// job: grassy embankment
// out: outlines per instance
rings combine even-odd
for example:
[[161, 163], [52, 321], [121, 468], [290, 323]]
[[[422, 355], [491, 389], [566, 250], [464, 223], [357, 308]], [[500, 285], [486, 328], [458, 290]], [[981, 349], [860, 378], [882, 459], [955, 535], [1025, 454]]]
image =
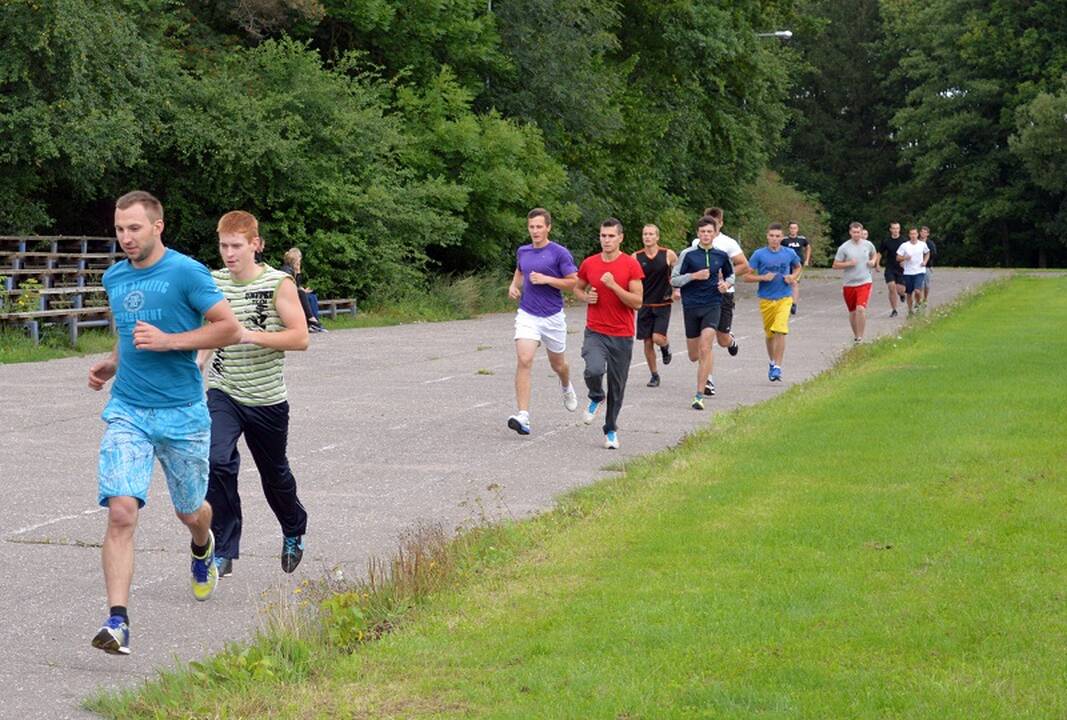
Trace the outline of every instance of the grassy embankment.
[[1067, 384], [1058, 376], [1067, 350], [1067, 279], [1019, 279], [985, 291], [949, 315], [905, 331], [903, 339], [857, 348], [834, 370], [763, 405], [731, 412], [675, 449], [631, 463], [622, 476], [574, 493], [538, 519], [470, 533], [440, 557], [449, 570], [430, 594], [393, 604], [384, 619], [358, 590], [327, 601], [325, 632], [286, 622], [255, 644], [165, 677], [134, 693], [95, 699], [91, 706], [114, 717], [210, 717], [817, 718], [850, 717], [975, 718], [1064, 717], [1067, 713], [1067, 577], [1063, 549], [1067, 544]]

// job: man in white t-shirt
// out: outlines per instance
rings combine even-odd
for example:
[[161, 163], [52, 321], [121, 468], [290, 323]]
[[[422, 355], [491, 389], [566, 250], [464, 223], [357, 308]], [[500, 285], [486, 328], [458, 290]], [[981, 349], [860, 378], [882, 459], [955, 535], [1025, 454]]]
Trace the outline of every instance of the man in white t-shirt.
[[920, 301], [925, 278], [926, 266], [930, 254], [929, 247], [919, 239], [919, 232], [917, 228], [911, 226], [908, 231], [908, 241], [900, 245], [896, 252], [897, 261], [902, 266], [909, 315], [913, 314], [915, 307]]
[[[716, 339], [719, 346], [726, 348], [730, 356], [737, 356], [740, 347], [732, 333], [732, 323], [735, 304], [734, 285], [736, 280], [750, 272], [747, 258], [740, 245], [736, 240], [721, 231], [724, 213], [721, 207], [711, 207], [704, 210], [704, 214], [717, 220], [720, 229], [712, 242], [712, 248], [720, 250], [728, 255], [734, 267], [734, 276], [726, 280], [729, 287], [723, 297], [719, 322], [716, 328]], [[713, 377], [709, 375], [704, 391], [704, 395], [711, 396], [715, 395], [715, 385]], [[692, 245], [696, 246], [700, 242], [698, 238], [693, 240]]]

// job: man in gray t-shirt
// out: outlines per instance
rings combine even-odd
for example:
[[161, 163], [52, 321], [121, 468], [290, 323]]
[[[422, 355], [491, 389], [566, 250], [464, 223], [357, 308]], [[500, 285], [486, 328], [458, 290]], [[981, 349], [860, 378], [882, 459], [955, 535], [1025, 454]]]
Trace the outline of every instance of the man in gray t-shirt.
[[863, 226], [857, 222], [851, 222], [849, 229], [850, 239], [839, 246], [834, 259], [833, 269], [843, 269], [843, 296], [849, 312], [850, 325], [852, 329], [855, 343], [861, 343], [864, 336], [866, 319], [865, 314], [872, 287], [871, 269], [878, 265], [878, 254], [873, 244], [862, 238]]

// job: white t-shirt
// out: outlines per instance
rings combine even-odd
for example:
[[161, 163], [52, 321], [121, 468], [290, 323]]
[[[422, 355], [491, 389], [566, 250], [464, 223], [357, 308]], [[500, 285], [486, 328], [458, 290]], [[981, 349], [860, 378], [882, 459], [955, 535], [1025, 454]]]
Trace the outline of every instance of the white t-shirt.
[[912, 275], [923, 274], [927, 271], [923, 265], [923, 260], [924, 254], [928, 253], [929, 249], [925, 242], [920, 240], [915, 243], [909, 241], [905, 242], [898, 248], [896, 252], [898, 256], [905, 256], [905, 260], [902, 264], [904, 275]]
[[[721, 232], [713, 239], [712, 248], [720, 250], [726, 253], [732, 260], [739, 255], [743, 254], [743, 250], [737, 241], [733, 238]], [[690, 244], [694, 247], [698, 245], [700, 241], [698, 237]], [[732, 284], [726, 292], [734, 293], [735, 289]]]

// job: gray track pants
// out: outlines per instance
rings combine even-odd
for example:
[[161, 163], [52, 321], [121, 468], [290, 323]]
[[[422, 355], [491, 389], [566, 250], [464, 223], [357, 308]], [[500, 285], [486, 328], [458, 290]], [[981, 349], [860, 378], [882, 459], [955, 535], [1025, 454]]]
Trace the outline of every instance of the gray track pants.
[[[627, 379], [632, 356], [633, 338], [604, 335], [586, 328], [581, 354], [585, 362], [584, 377], [590, 400], [599, 402], [607, 398], [607, 405], [603, 429], [605, 433], [615, 431], [617, 418], [622, 406]], [[607, 374], [607, 395], [603, 389], [603, 376]]]

